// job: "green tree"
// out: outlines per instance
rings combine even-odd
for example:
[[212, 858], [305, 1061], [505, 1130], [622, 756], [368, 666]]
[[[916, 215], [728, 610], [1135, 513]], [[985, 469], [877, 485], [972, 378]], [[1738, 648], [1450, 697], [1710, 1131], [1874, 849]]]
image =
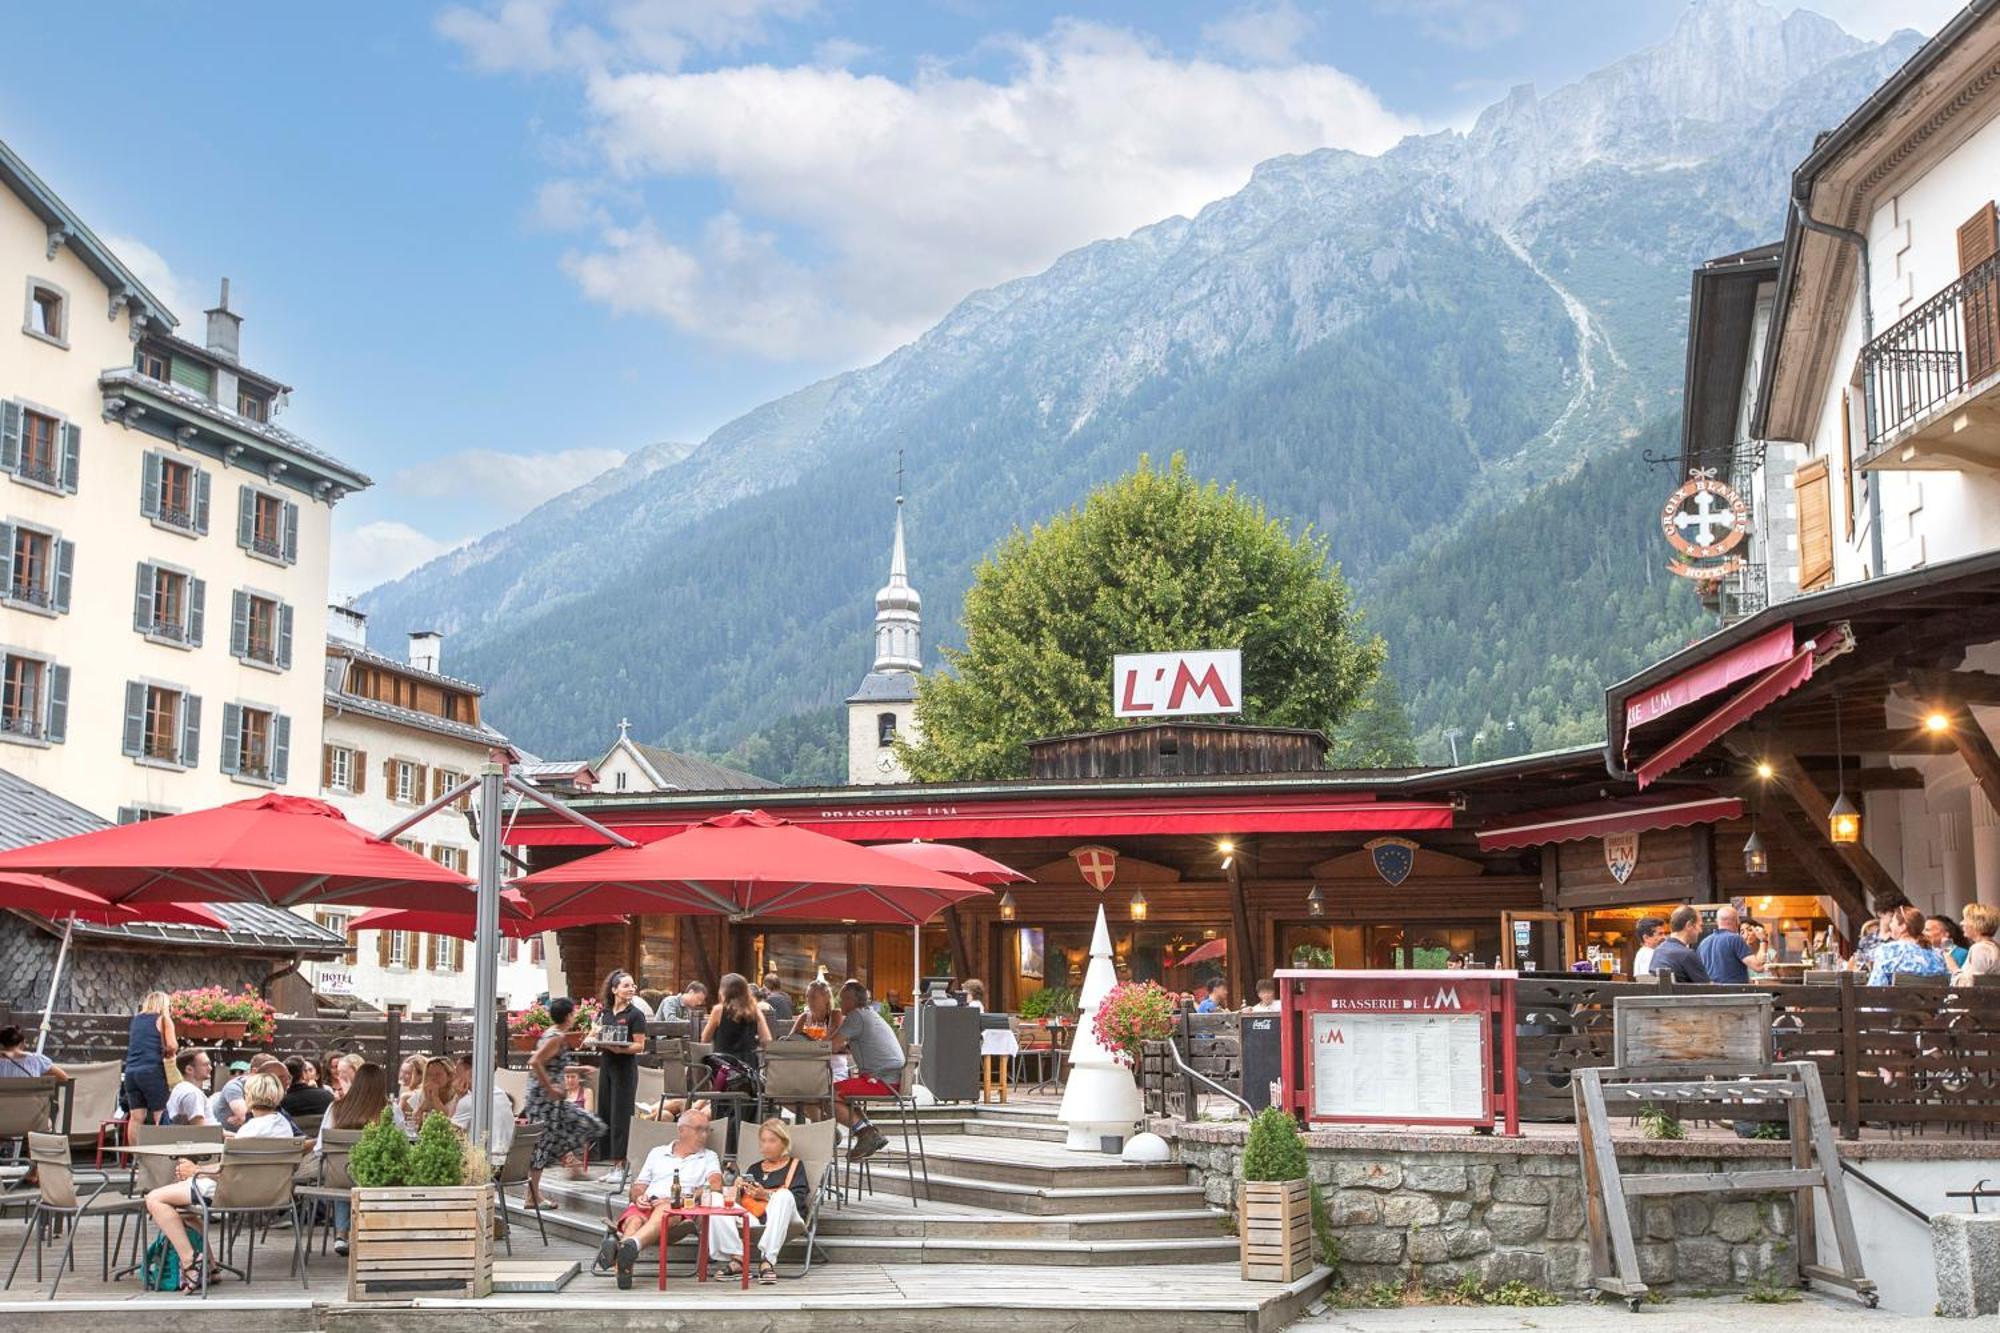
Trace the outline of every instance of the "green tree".
[[1111, 672], [1115, 653], [1234, 647], [1243, 650], [1243, 720], [1253, 723], [1335, 729], [1379, 671], [1386, 651], [1378, 637], [1363, 635], [1345, 583], [1322, 538], [1309, 529], [1296, 536], [1254, 500], [1191, 478], [1179, 454], [1162, 470], [1141, 455], [1136, 471], [1094, 490], [1082, 505], [1027, 533], [1016, 530], [979, 566], [964, 601], [965, 647], [942, 652], [951, 671], [921, 678], [916, 707], [922, 741], [898, 747], [917, 780], [1003, 779], [1026, 773], [1026, 742], [1037, 737], [1112, 725]]
[[1415, 734], [1393, 674], [1382, 671], [1336, 734], [1331, 761], [1333, 767], [1355, 769], [1409, 767], [1419, 764], [1418, 749]]

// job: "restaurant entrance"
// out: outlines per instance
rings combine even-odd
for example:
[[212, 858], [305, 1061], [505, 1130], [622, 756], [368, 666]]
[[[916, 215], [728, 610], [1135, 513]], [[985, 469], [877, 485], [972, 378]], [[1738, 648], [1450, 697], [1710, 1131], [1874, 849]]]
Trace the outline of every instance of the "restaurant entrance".
[[1437, 920], [1366, 924], [1291, 922], [1280, 925], [1280, 966], [1304, 968], [1386, 969], [1442, 969], [1457, 966], [1489, 966], [1499, 947], [1500, 933], [1497, 923]]
[[[800, 998], [809, 982], [823, 974], [835, 989], [848, 978], [861, 980], [876, 998], [900, 1008], [913, 992], [917, 943], [912, 930], [893, 927], [864, 927], [838, 923], [824, 926], [787, 924], [782, 927], [765, 927], [739, 933], [738, 969], [754, 980], [769, 972], [776, 972], [789, 995]], [[947, 931], [940, 923], [924, 927], [922, 945], [925, 976], [953, 975]]]
[[[1228, 979], [1228, 924], [1154, 924], [1107, 921], [1118, 980], [1153, 981], [1176, 993], [1191, 991], [1195, 984]], [[1079, 991], [1088, 965], [1092, 924], [1067, 924], [1056, 926], [1017, 925], [1001, 930], [1002, 1006], [1016, 1012], [1029, 997], [1046, 989], [1062, 987]]]

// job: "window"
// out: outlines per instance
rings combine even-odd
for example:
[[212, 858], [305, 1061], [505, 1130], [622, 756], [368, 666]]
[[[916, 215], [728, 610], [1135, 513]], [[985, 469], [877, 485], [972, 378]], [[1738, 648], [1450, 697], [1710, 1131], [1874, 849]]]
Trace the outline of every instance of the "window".
[[[446, 768], [438, 768], [433, 771], [432, 798], [441, 798], [466, 780], [466, 774]], [[463, 810], [470, 807], [470, 792], [458, 797], [454, 803], [454, 808]]]
[[55, 613], [68, 612], [75, 543], [62, 540], [53, 532], [20, 524], [0, 523], [0, 596], [16, 607]]
[[448, 868], [452, 869], [461, 874], [467, 873], [468, 855], [466, 848], [439, 844], [431, 846], [430, 853], [431, 859]]
[[385, 939], [385, 954], [384, 961], [387, 966], [395, 968], [408, 968], [411, 955], [411, 932], [401, 931], [383, 932]]
[[144, 763], [191, 767], [196, 764], [200, 716], [200, 699], [175, 686], [144, 681], [128, 681], [122, 750], [126, 755]]
[[544, 963], [545, 952], [543, 938], [539, 935], [531, 938], [529, 942], [529, 964], [538, 966]]
[[0, 467], [21, 481], [38, 487], [72, 494], [76, 492], [80, 449], [80, 429], [54, 414], [11, 399], [0, 404]]
[[120, 806], [117, 812], [117, 823], [122, 825], [145, 822], [166, 817], [177, 812], [170, 808], [142, 805]]
[[137, 567], [134, 606], [134, 629], [154, 641], [187, 647], [199, 647], [202, 641], [205, 601], [205, 581], [175, 567], [143, 562]]
[[396, 846], [415, 855], [421, 856], [425, 854], [425, 849], [422, 843], [413, 839], [399, 838], [394, 840]]
[[16, 475], [51, 486], [57, 481], [57, 453], [61, 423], [54, 418], [34, 411], [24, 411], [20, 458]]
[[277, 655], [277, 631], [278, 605], [269, 598], [252, 595], [247, 598], [247, 632], [246, 655], [258, 661], [274, 662]]
[[4, 677], [0, 679], [0, 733], [11, 739], [44, 740], [48, 664], [37, 658], [9, 653], [4, 657]]
[[503, 940], [501, 946], [501, 959], [503, 963], [513, 964], [519, 961], [520, 955], [520, 940], [510, 937]]
[[399, 804], [419, 804], [422, 790], [422, 779], [421, 766], [410, 761], [390, 760], [389, 765], [392, 799]]
[[331, 791], [353, 793], [356, 769], [356, 752], [350, 747], [327, 745], [325, 751], [323, 786]]
[[155, 345], [141, 344], [135, 355], [135, 368], [140, 375], [164, 383], [171, 380], [171, 359], [169, 353]]
[[193, 535], [204, 535], [208, 530], [210, 480], [207, 473], [186, 461], [158, 453], [149, 453], [145, 455], [142, 485], [142, 513], [158, 526]]
[[432, 937], [432, 945], [435, 956], [435, 970], [439, 972], [456, 972], [460, 970], [459, 954], [462, 942], [453, 937], [441, 935]]
[[250, 663], [283, 670], [291, 667], [293, 608], [267, 595], [249, 590], [238, 590], [233, 594], [231, 654]]
[[350, 966], [359, 960], [356, 934], [349, 929], [349, 915], [343, 912], [319, 910], [314, 913], [315, 923], [331, 933], [343, 936], [347, 941], [344, 959]]
[[627, 787], [629, 774], [621, 769], [615, 773], [614, 789], [618, 791], [625, 791]]
[[298, 510], [295, 504], [245, 485], [239, 488], [239, 545], [258, 557], [278, 563], [290, 564], [296, 560]]
[[66, 299], [62, 290], [50, 283], [31, 279], [28, 286], [27, 307], [24, 331], [33, 336], [61, 347], [66, 347], [67, 319]]
[[891, 711], [878, 714], [878, 747], [889, 747], [895, 743], [897, 731], [897, 715]]
[[261, 392], [245, 387], [240, 387], [237, 408], [239, 415], [252, 420], [264, 422], [269, 420], [269, 397]]
[[289, 717], [263, 705], [231, 702], [224, 705], [222, 744], [222, 770], [240, 780], [279, 786], [287, 783], [291, 721]]

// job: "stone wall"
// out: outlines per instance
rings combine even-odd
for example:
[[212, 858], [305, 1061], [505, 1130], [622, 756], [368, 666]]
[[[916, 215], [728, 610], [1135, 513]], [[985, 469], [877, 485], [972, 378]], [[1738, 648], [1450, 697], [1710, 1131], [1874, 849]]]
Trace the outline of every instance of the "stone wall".
[[[1391, 1135], [1308, 1134], [1310, 1173], [1326, 1202], [1341, 1251], [1341, 1272], [1348, 1283], [1419, 1280], [1444, 1286], [1471, 1275], [1488, 1285], [1520, 1280], [1570, 1297], [1590, 1289], [1591, 1277], [1581, 1179], [1574, 1143], [1567, 1139], [1517, 1140], [1418, 1133]], [[1671, 1295], [1797, 1282], [1791, 1196], [1694, 1194], [1633, 1201], [1632, 1210], [1642, 1281]], [[1194, 1170], [1211, 1205], [1231, 1209], [1242, 1149], [1241, 1127], [1154, 1124], [1154, 1130], [1178, 1142], [1179, 1158]], [[1737, 1149], [1755, 1147], [1761, 1156], [1777, 1145], [1722, 1143], [1619, 1144], [1625, 1171], [1711, 1171], [1743, 1166]]]
[[[228, 950], [202, 950], [181, 944], [153, 949], [111, 946], [92, 940], [74, 945], [56, 1000], [56, 1009], [63, 1012], [130, 1013], [148, 991], [190, 989], [217, 984], [231, 991], [262, 982], [278, 965], [274, 958], [251, 956]], [[0, 911], [0, 1003], [15, 1013], [39, 1015], [47, 1000], [50, 979], [61, 939], [11, 912]]]

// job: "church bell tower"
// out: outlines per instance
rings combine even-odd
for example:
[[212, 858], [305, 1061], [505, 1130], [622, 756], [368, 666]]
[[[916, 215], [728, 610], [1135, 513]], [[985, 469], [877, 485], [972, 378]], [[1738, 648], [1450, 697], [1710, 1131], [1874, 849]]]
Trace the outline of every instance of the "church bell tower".
[[892, 748], [898, 738], [914, 740], [916, 679], [922, 668], [920, 595], [908, 580], [902, 496], [897, 495], [889, 580], [875, 595], [874, 664], [848, 702], [848, 784], [867, 785], [908, 782], [909, 775]]

